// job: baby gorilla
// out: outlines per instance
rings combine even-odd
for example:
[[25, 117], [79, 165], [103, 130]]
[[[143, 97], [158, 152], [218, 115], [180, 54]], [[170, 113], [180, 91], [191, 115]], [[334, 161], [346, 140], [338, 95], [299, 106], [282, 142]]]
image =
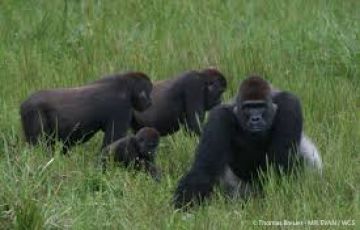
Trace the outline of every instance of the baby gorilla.
[[144, 169], [148, 173], [157, 181], [160, 181], [161, 177], [161, 172], [159, 168], [155, 165], [156, 151], [160, 140], [160, 136], [157, 130], [153, 128], [148, 127], [144, 127], [137, 132], [135, 136], [131, 135], [120, 139], [112, 143], [104, 148], [101, 155], [101, 163], [104, 170], [106, 169], [106, 164], [109, 159], [109, 156], [111, 156], [114, 162], [123, 163], [125, 167], [133, 166], [135, 170], [140, 170]]

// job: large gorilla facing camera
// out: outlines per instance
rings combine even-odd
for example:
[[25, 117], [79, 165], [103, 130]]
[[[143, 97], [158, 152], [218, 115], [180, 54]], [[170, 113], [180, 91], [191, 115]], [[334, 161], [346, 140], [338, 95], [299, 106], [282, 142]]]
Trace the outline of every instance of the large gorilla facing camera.
[[[259, 171], [266, 171], [269, 165], [274, 165], [277, 172], [291, 173], [299, 159], [304, 156], [298, 152], [302, 138], [303, 117], [299, 99], [294, 95], [288, 92], [272, 90], [270, 84], [259, 76], [250, 76], [241, 83], [235, 103], [228, 105], [222, 105], [215, 108], [211, 111], [198, 146], [195, 160], [190, 170], [180, 181], [174, 195], [175, 208], [179, 208], [199, 202], [210, 195], [215, 184], [222, 181], [230, 172], [245, 184], [251, 185], [255, 184], [260, 186], [260, 178]], [[305, 146], [304, 151], [308, 150], [311, 146]]]
[[260, 135], [265, 134], [271, 128], [277, 109], [277, 105], [272, 102], [271, 94], [271, 90], [266, 83], [260, 80], [262, 79], [256, 79], [256, 77], [252, 77], [246, 81], [241, 86], [239, 91], [243, 93], [238, 95], [236, 105], [234, 108], [234, 113], [238, 120], [238, 122], [244, 130], [246, 132], [252, 135]]

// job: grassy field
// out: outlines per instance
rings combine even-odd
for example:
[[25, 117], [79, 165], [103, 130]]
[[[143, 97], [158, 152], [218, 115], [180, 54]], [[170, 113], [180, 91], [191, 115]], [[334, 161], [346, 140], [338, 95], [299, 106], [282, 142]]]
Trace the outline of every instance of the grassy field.
[[[304, 221], [319, 220], [318, 226], [315, 221], [299, 226], [283, 226], [282, 229], [360, 229], [360, 0], [298, 1], [192, 0], [174, 1], [162, 0], [150, 1], [53, 0], [0, 0], [0, 229], [257, 229], [279, 229], [279, 226], [265, 226], [263, 221]], [[183, 131], [162, 140], [158, 160], [165, 176], [159, 185], [142, 173], [136, 174], [121, 168], [114, 168], [104, 175], [96, 169], [95, 164], [102, 134], [98, 135], [88, 143], [71, 150], [69, 156], [61, 156], [59, 147], [51, 157], [42, 148], [30, 148], [23, 142], [19, 114], [19, 104], [33, 91], [46, 88], [78, 86], [115, 71], [140, 70], [149, 74], [153, 80], [164, 79], [186, 70], [211, 66], [217, 66], [227, 77], [230, 86], [224, 98], [228, 101], [234, 96], [240, 82], [249, 73], [261, 73], [277, 87], [293, 91], [302, 99], [305, 121], [305, 130], [318, 146], [324, 161], [324, 172], [322, 178], [310, 173], [302, 180], [283, 180], [281, 184], [270, 181], [266, 186], [266, 196], [245, 202], [228, 202], [217, 191], [209, 204], [186, 214], [174, 210], [169, 201], [179, 178], [190, 166], [198, 138], [186, 136]], [[324, 226], [330, 222], [320, 220], [355, 220], [355, 226]]]

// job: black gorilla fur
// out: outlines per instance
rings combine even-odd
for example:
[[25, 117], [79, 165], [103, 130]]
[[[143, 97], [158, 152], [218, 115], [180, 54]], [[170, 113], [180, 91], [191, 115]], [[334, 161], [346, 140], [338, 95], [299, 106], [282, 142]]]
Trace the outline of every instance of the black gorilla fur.
[[277, 170], [287, 173], [292, 171], [295, 162], [294, 157], [301, 139], [303, 122], [302, 111], [299, 99], [294, 95], [288, 92], [274, 92], [266, 81], [257, 76], [251, 76], [242, 82], [235, 104], [217, 106], [211, 111], [199, 144], [197, 148], [195, 160], [190, 170], [180, 181], [174, 195], [174, 203], [176, 208], [180, 208], [188, 204], [193, 204], [201, 201], [205, 198], [210, 196], [214, 186], [227, 168], [230, 168], [237, 177], [247, 183], [257, 183], [259, 179], [259, 170], [266, 170], [268, 165], [274, 165]]
[[205, 112], [217, 105], [221, 103], [221, 97], [227, 86], [226, 80], [222, 73], [213, 68], [210, 68], [199, 71], [188, 71], [173, 79], [162, 81], [154, 84], [154, 88], [151, 94], [152, 102], [152, 106], [146, 110], [141, 112], [135, 112], [134, 115], [132, 126], [135, 131], [146, 126], [156, 128], [162, 136], [174, 133], [179, 129], [179, 123], [186, 126], [188, 132], [189, 131], [199, 135], [201, 132], [200, 123], [204, 120]]
[[155, 163], [156, 155], [156, 151], [160, 140], [160, 136], [157, 130], [153, 128], [148, 127], [144, 127], [137, 132], [135, 136], [131, 135], [120, 139], [112, 143], [104, 148], [101, 154], [101, 162], [103, 170], [107, 169], [106, 168], [106, 164], [110, 156], [113, 158], [114, 162], [122, 163], [126, 167], [133, 166], [135, 170], [141, 170], [143, 169], [149, 174], [157, 181], [160, 181], [161, 177], [161, 170], [157, 167]]
[[130, 125], [133, 109], [143, 111], [151, 105], [150, 95], [152, 88], [152, 84], [147, 75], [140, 72], [130, 72], [105, 77], [90, 84], [81, 87], [62, 89], [42, 90], [35, 93], [22, 103], [20, 110], [21, 114], [22, 123], [26, 139], [30, 144], [36, 145], [44, 134], [48, 145], [52, 146], [56, 138], [64, 143], [64, 154], [73, 144], [82, 143], [88, 141], [97, 131], [101, 130], [105, 133], [103, 141], [103, 147], [115, 140], [126, 135], [127, 130]]

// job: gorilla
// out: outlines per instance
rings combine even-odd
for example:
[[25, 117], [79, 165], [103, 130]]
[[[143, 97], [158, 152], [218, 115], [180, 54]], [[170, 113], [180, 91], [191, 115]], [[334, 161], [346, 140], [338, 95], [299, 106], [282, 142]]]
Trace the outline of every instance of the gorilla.
[[205, 111], [206, 111], [221, 103], [221, 97], [227, 86], [226, 80], [222, 73], [213, 68], [210, 68], [199, 71], [189, 71], [173, 79], [159, 82], [155, 84], [151, 96], [153, 104], [147, 110], [140, 112], [135, 110], [133, 119], [132, 128], [136, 131], [145, 126], [157, 128], [161, 136], [171, 134], [179, 130], [179, 124], [185, 125], [186, 130], [199, 135], [201, 133], [200, 122], [204, 121]]
[[160, 181], [161, 177], [161, 171], [156, 167], [155, 162], [156, 154], [156, 150], [159, 144], [160, 136], [157, 130], [153, 128], [148, 127], [144, 127], [137, 132], [135, 136], [131, 135], [131, 136], [124, 137], [112, 143], [104, 148], [101, 154], [101, 162], [103, 170], [107, 169], [106, 168], [106, 164], [109, 159], [110, 155], [114, 162], [123, 163], [125, 167], [133, 166], [137, 170], [143, 169], [151, 175], [156, 181]]
[[77, 143], [83, 143], [89, 140], [97, 131], [101, 130], [105, 133], [103, 141], [103, 147], [115, 140], [126, 135], [127, 130], [130, 125], [133, 110], [143, 111], [151, 105], [151, 100], [150, 95], [152, 88], [152, 84], [148, 76], [140, 72], [129, 72], [105, 77], [90, 84], [81, 87], [62, 89], [42, 90], [33, 94], [21, 104], [20, 110], [23, 130], [25, 135], [26, 141], [33, 145], [38, 144], [43, 135], [48, 146], [53, 146], [55, 139], [62, 141], [64, 145], [63, 152], [66, 153], [69, 148]]
[[[301, 105], [299, 99], [290, 92], [273, 90], [268, 82], [258, 76], [250, 76], [244, 80], [240, 86], [238, 94], [233, 104], [218, 106], [211, 111], [202, 136], [196, 151], [195, 160], [189, 172], [181, 178], [175, 192], [173, 201], [176, 208], [180, 208], [198, 203], [210, 196], [214, 186], [217, 183], [228, 185], [232, 190], [236, 189], [245, 195], [251, 192], [251, 185], [260, 185], [261, 171], [266, 171], [269, 165], [273, 166], [277, 173], [289, 174], [294, 172], [295, 167], [301, 163], [299, 159], [311, 158], [310, 153], [317, 154], [315, 147], [307, 137], [302, 136], [303, 120]], [[298, 155], [299, 146], [304, 153]], [[242, 182], [242, 187], [237, 186], [238, 182]]]

